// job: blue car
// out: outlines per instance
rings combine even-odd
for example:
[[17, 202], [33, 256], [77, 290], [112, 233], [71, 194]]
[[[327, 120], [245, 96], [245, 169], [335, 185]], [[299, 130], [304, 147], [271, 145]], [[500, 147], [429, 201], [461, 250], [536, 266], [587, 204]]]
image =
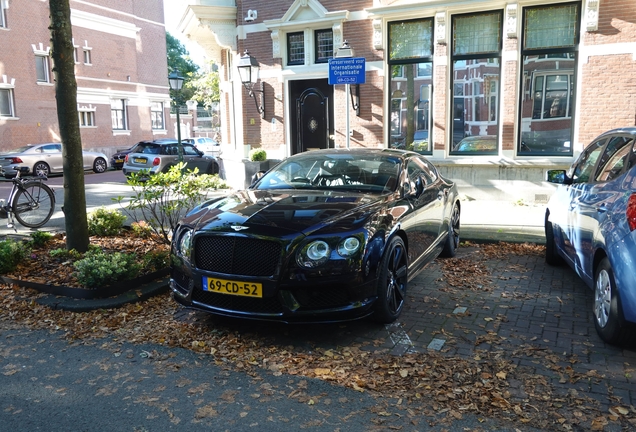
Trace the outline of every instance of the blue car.
[[545, 217], [546, 263], [555, 265], [566, 261], [594, 292], [594, 308], [595, 326], [600, 337], [609, 344], [624, 344], [634, 336], [634, 325], [636, 321], [636, 145], [636, 126], [606, 131], [587, 146], [578, 159], [568, 170], [548, 170], [547, 177], [548, 182], [560, 184], [548, 203]]

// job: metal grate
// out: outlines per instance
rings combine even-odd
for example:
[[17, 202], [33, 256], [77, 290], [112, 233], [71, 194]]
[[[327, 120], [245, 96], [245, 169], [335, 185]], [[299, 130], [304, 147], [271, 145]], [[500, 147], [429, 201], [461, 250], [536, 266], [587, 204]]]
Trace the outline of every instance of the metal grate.
[[351, 301], [347, 287], [337, 286], [334, 287], [330, 287], [307, 289], [308, 288], [298, 289], [293, 291], [293, 296], [304, 309], [321, 309], [345, 306], [350, 304]]
[[207, 236], [197, 238], [195, 242], [195, 262], [198, 269], [234, 275], [271, 277], [276, 274], [281, 255], [281, 245], [277, 242], [244, 237], [222, 236]]

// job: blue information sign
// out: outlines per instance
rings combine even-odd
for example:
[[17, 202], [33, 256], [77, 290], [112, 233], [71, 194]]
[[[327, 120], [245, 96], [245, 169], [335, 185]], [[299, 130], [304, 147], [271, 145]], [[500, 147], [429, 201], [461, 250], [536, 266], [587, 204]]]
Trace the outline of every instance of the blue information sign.
[[360, 58], [352, 57], [350, 58], [335, 58], [329, 59], [329, 73], [328, 84], [332, 85], [339, 84], [364, 84], [366, 81], [366, 75], [365, 71], [366, 67], [365, 62], [365, 58]]

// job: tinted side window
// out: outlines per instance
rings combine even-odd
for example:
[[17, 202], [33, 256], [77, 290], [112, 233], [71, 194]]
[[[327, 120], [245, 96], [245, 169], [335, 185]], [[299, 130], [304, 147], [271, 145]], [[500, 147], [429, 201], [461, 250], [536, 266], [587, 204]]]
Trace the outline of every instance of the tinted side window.
[[617, 136], [610, 139], [601, 158], [599, 166], [598, 174], [596, 178], [597, 181], [609, 181], [617, 177], [622, 173], [631, 152], [634, 140], [630, 137], [622, 136]]
[[187, 144], [188, 145], [183, 145], [183, 150], [185, 155], [194, 156], [199, 155], [199, 153], [195, 148], [194, 146]]
[[571, 173], [569, 177], [573, 178], [573, 183], [583, 183], [587, 182], [592, 178], [593, 180], [594, 169], [598, 160], [604, 145], [607, 139], [605, 138], [594, 142], [586, 148], [572, 168]]

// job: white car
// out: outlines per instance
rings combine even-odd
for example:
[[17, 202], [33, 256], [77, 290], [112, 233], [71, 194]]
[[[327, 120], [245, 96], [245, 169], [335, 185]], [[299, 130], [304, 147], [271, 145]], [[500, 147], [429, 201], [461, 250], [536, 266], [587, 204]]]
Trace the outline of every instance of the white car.
[[[0, 175], [7, 177], [15, 177], [19, 169], [25, 167], [29, 169], [29, 173], [35, 175], [39, 176], [43, 175], [47, 176], [54, 173], [63, 173], [62, 143], [46, 143], [44, 144], [28, 145], [15, 149], [0, 153]], [[83, 150], [83, 166], [85, 171], [92, 170], [97, 173], [104, 173], [108, 168], [108, 158], [104, 153], [88, 151]]]
[[184, 139], [183, 142], [191, 143], [199, 150], [209, 155], [218, 156], [220, 155], [222, 151], [219, 143], [211, 138], [207, 137], [197, 137], [193, 138]]

